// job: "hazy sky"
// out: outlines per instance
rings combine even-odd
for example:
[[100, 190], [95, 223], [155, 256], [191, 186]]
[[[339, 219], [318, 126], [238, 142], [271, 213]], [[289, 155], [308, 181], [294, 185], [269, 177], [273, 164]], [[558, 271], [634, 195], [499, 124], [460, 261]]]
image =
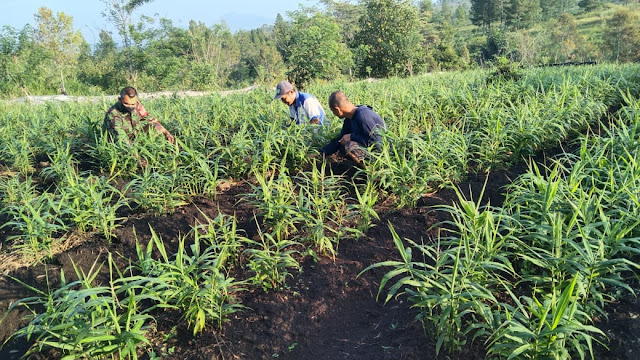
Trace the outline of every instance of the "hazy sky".
[[[286, 12], [299, 9], [298, 4], [309, 6], [317, 4], [317, 1], [307, 0], [280, 1], [243, 0], [155, 0], [142, 6], [135, 12], [136, 20], [143, 14], [154, 17], [172, 19], [175, 26], [187, 27], [189, 20], [201, 21], [210, 26], [220, 22], [224, 19], [232, 31], [257, 28], [264, 24], [273, 24], [278, 13], [286, 17]], [[112, 26], [101, 14], [105, 8], [104, 1], [97, 0], [0, 0], [0, 27], [7, 25], [20, 29], [27, 23], [34, 24], [34, 15], [40, 7], [44, 6], [50, 9], [55, 13], [61, 11], [73, 17], [74, 28], [81, 30], [86, 40], [90, 43], [96, 43], [100, 29], [110, 30], [116, 36]]]

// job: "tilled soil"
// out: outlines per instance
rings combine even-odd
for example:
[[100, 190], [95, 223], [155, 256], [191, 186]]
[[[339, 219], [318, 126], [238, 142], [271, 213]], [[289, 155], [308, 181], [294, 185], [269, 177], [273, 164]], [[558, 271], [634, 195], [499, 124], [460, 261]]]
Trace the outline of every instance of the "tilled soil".
[[[301, 270], [288, 280], [286, 289], [266, 292], [260, 289], [242, 293], [238, 300], [248, 308], [233, 315], [222, 331], [209, 327], [194, 338], [184, 320], [174, 311], [157, 311], [154, 315], [157, 321], [156, 328], [150, 335], [154, 352], [168, 359], [412, 359], [484, 359], [484, 342], [467, 343], [460, 353], [436, 355], [434, 340], [416, 319], [417, 311], [401, 296], [384, 303], [385, 291], [377, 298], [380, 281], [387, 269], [379, 268], [360, 273], [371, 264], [399, 258], [388, 225], [392, 225], [402, 238], [428, 242], [435, 236], [431, 226], [447, 218], [444, 213], [432, 210], [435, 205], [451, 205], [458, 198], [453, 190], [444, 189], [423, 198], [415, 209], [397, 209], [383, 205], [378, 208], [380, 219], [361, 239], [341, 241], [336, 258], [322, 257], [316, 260], [309, 257], [302, 259]], [[117, 239], [111, 243], [96, 237], [81, 245], [56, 256], [46, 267], [52, 287], [58, 286], [60, 269], [68, 275], [73, 273], [73, 263], [86, 270], [96, 261], [105, 261], [107, 252], [111, 252], [122, 269], [129, 265], [129, 259], [135, 260], [135, 238], [144, 244], [150, 239], [149, 225], [162, 237], [169, 251], [177, 249], [177, 237], [187, 234], [196, 221], [204, 222], [206, 217], [213, 218], [220, 213], [237, 216], [238, 226], [250, 239], [258, 234], [252, 206], [241, 201], [242, 194], [251, 192], [250, 185], [238, 182], [214, 198], [199, 198], [169, 214], [160, 216], [148, 214], [131, 214], [117, 231]], [[632, 295], [607, 306], [608, 320], [602, 316], [596, 323], [610, 337], [609, 350], [596, 344], [596, 359], [640, 359], [640, 304]], [[526, 169], [522, 166], [508, 170], [471, 178], [458, 186], [469, 197], [477, 198], [486, 182], [482, 202], [500, 206], [504, 198], [504, 187]], [[0, 311], [4, 312], [15, 300], [34, 294], [5, 275], [0, 280]], [[15, 269], [10, 275], [40, 289], [47, 289], [44, 265]], [[7, 314], [0, 327], [0, 342], [26, 323], [22, 318], [27, 314], [23, 309]], [[18, 359], [29, 346], [24, 340], [10, 342], [0, 350], [0, 359]], [[33, 356], [37, 359], [56, 358], [59, 354], [50, 352]], [[108, 273], [102, 272], [97, 281], [108, 282]], [[239, 270], [237, 277], [250, 277]]]

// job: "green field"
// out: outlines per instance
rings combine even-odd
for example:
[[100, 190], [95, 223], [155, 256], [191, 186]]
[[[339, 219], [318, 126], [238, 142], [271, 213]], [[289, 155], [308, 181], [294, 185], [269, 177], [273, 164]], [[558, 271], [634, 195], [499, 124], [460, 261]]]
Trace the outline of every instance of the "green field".
[[[451, 215], [434, 239], [402, 239], [391, 229], [400, 258], [369, 265], [387, 270], [380, 284], [380, 300], [393, 301], [400, 292], [417, 308], [427, 336], [436, 340], [436, 351], [454, 354], [475, 338], [482, 342], [489, 358], [542, 358], [591, 357], [593, 344], [608, 341], [592, 319], [605, 313], [605, 305], [626, 294], [637, 295], [630, 282], [638, 272], [640, 208], [640, 64], [514, 70], [510, 78], [487, 70], [350, 83], [317, 84], [307, 89], [325, 104], [331, 91], [342, 89], [355, 104], [370, 104], [388, 123], [382, 147], [353, 178], [333, 171], [338, 160], [309, 157], [338, 133], [342, 122], [334, 117], [325, 128], [306, 126], [283, 127], [288, 114], [281, 102], [271, 100], [273, 89], [259, 88], [246, 94], [183, 98], [171, 97], [141, 102], [178, 139], [173, 146], [154, 133], [137, 138], [135, 143], [109, 142], [101, 130], [102, 118], [110, 103], [51, 103], [40, 105], [0, 103], [0, 231], [5, 275], [23, 266], [45, 263], [61, 251], [70, 236], [86, 235], [102, 242], [107, 249], [117, 238], [117, 230], [127, 218], [142, 214], [167, 215], [201, 197], [214, 199], [232, 185], [245, 182], [251, 189], [241, 200], [255, 211], [256, 236], [247, 237], [247, 229], [239, 229], [233, 212], [197, 225], [189, 235], [173, 239], [178, 251], [167, 252], [166, 238], [154, 235], [146, 247], [140, 244], [127, 272], [110, 259], [102, 268], [78, 269], [73, 281], [61, 281], [59, 289], [33, 289], [36, 296], [15, 301], [9, 310], [28, 305], [33, 311], [29, 324], [15, 331], [15, 336], [35, 340], [33, 352], [55, 347], [70, 358], [137, 357], [146, 351], [148, 329], [161, 309], [176, 309], [195, 336], [208, 328], [222, 329], [236, 312], [246, 311], [236, 295], [248, 291], [281, 291], [307, 258], [336, 257], [341, 242], [361, 239], [379, 218], [381, 202], [399, 209], [415, 209], [425, 195], [453, 187], [471, 176], [506, 170], [517, 164], [528, 163], [530, 169], [506, 188], [505, 202], [488, 206], [461, 198], [441, 209]], [[542, 153], [558, 155], [544, 165], [531, 159]], [[109, 272], [109, 283], [93, 282], [100, 270]], [[141, 167], [139, 158], [147, 159], [148, 166]]]

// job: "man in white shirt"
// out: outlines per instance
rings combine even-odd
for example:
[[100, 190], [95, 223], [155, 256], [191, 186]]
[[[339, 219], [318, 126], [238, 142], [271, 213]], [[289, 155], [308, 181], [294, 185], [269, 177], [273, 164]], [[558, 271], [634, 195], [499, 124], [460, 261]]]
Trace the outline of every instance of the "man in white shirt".
[[292, 122], [294, 121], [298, 124], [302, 124], [307, 122], [311, 124], [323, 125], [326, 120], [326, 115], [319, 101], [312, 95], [308, 93], [300, 92], [296, 91], [291, 83], [285, 80], [280, 82], [276, 88], [276, 95], [274, 96], [274, 100], [280, 99], [285, 104], [289, 106], [290, 118]]

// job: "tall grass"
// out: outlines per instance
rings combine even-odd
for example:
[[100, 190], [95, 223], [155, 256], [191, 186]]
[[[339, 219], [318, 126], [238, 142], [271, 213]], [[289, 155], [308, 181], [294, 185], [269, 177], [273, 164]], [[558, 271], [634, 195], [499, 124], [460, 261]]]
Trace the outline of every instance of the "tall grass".
[[[368, 268], [387, 266], [393, 268], [382, 279], [380, 289], [388, 291], [387, 301], [397, 294], [405, 294], [420, 310], [419, 318], [435, 329], [437, 352], [443, 344], [447, 350], [455, 350], [469, 338], [486, 338], [488, 355], [503, 358], [544, 358], [593, 357], [593, 342], [606, 342], [604, 332], [593, 325], [594, 316], [606, 316], [605, 306], [625, 292], [635, 294], [627, 279], [640, 269], [634, 260], [640, 250], [637, 228], [639, 221], [637, 190], [640, 179], [636, 157], [640, 151], [640, 102], [625, 95], [627, 105], [619, 111], [617, 121], [600, 136], [589, 134], [581, 138], [581, 145], [576, 154], [565, 154], [545, 169], [531, 163], [529, 171], [512, 183], [502, 208], [483, 209], [459, 196], [458, 205], [444, 208], [453, 219], [443, 224], [452, 237], [438, 237], [435, 243], [421, 244], [407, 240], [412, 247], [406, 247], [392, 228], [392, 234], [403, 261], [378, 263]], [[412, 259], [412, 249], [420, 251], [422, 261]], [[403, 276], [387, 289], [386, 284], [397, 276]]]

